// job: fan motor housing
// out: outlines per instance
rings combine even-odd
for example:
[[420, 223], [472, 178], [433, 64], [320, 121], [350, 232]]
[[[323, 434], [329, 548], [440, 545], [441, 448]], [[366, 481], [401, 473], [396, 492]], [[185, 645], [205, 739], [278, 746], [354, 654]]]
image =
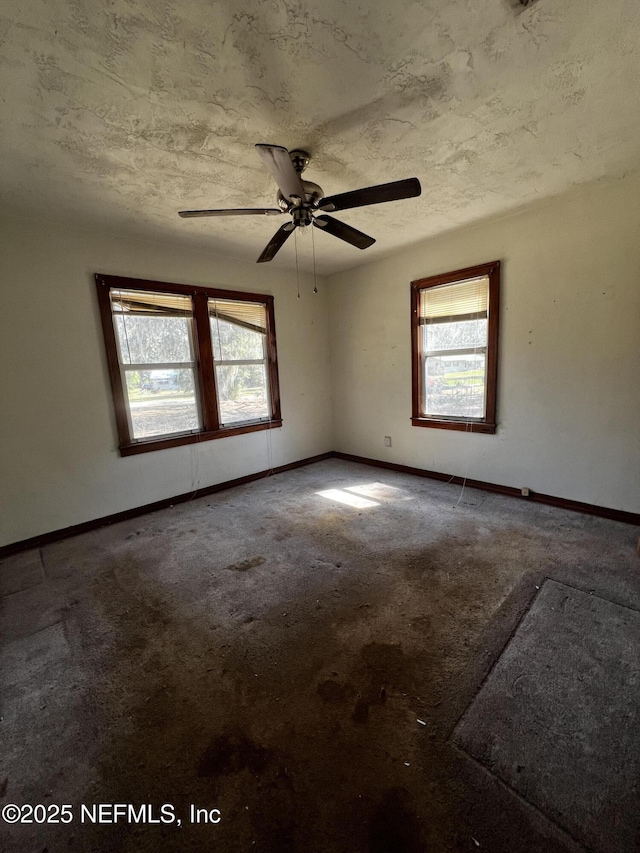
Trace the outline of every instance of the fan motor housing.
[[[318, 203], [324, 196], [324, 191], [319, 185], [311, 181], [301, 180], [305, 193], [305, 198], [302, 204], [312, 207], [317, 207]], [[296, 206], [283, 196], [279, 189], [276, 197], [278, 206], [284, 211], [289, 211]]]

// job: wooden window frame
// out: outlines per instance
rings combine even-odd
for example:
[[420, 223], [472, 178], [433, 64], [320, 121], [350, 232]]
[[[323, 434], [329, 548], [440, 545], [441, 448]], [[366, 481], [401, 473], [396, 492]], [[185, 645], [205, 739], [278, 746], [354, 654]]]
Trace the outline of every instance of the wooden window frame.
[[[95, 279], [106, 351], [108, 369], [115, 410], [115, 417], [119, 440], [119, 451], [122, 457], [247, 433], [282, 427], [277, 358], [274, 305], [274, 296], [101, 274], [95, 274]], [[193, 308], [193, 343], [197, 392], [200, 402], [202, 427], [199, 431], [134, 440], [130, 429], [126, 394], [123, 384], [110, 296], [111, 289], [167, 293], [191, 297]], [[271, 418], [267, 421], [241, 423], [237, 426], [221, 426], [219, 420], [212, 342], [209, 323], [209, 299], [223, 299], [262, 303], [266, 309], [267, 361]]]
[[[495, 434], [497, 427], [497, 398], [500, 291], [500, 260], [425, 278], [411, 282], [411, 341], [412, 363], [412, 426], [445, 429], [487, 434]], [[419, 315], [420, 299], [420, 292], [425, 289], [442, 285], [461, 283], [467, 280], [488, 275], [489, 285], [488, 320], [486, 358], [486, 384], [485, 417], [481, 419], [450, 418], [441, 416], [429, 416], [421, 413], [421, 406], [423, 395], [422, 357]]]

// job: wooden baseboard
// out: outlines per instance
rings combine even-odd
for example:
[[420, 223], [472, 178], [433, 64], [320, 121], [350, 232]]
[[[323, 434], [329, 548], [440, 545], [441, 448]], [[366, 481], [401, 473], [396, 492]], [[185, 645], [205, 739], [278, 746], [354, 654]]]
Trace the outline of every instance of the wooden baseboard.
[[270, 476], [334, 457], [332, 451], [277, 467], [198, 489], [194, 491], [164, 499], [107, 516], [87, 521], [0, 547], [0, 559], [22, 551], [43, 546], [63, 539], [169, 507], [176, 504], [186, 502]]
[[633, 525], [640, 525], [640, 513], [614, 509], [531, 491], [528, 497], [522, 497], [519, 488], [486, 482], [419, 468], [334, 451], [334, 458], [350, 461], [437, 480], [460, 484], [464, 483], [468, 487], [519, 498], [520, 500], [545, 504], [559, 508], [605, 518]]
[[640, 513], [628, 512], [534, 492], [527, 497], [522, 497], [518, 488], [455, 476], [443, 473], [335, 451], [325, 453], [231, 480], [99, 518], [16, 542], [0, 547], [0, 559], [22, 551], [43, 546], [79, 534], [212, 494], [264, 478], [332, 458], [359, 463], [427, 478], [459, 484], [464, 483], [468, 487], [518, 498], [522, 500], [546, 504], [555, 507], [605, 518], [633, 525], [640, 526]]

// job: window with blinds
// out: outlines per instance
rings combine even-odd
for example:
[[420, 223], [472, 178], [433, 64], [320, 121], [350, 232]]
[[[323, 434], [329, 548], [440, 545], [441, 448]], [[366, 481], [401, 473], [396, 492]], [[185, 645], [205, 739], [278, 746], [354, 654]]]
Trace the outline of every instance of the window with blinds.
[[268, 393], [267, 332], [266, 308], [263, 304], [224, 300], [209, 299], [209, 311], [220, 423], [224, 425], [250, 420], [268, 420], [270, 416]]
[[425, 279], [412, 283], [413, 301], [414, 400], [413, 423], [419, 425], [433, 425], [451, 428], [462, 425], [472, 431], [474, 426], [483, 427], [475, 431], [495, 431], [495, 388], [497, 340], [497, 303], [499, 266], [498, 262], [466, 271]]
[[97, 275], [96, 279], [122, 455], [281, 425], [275, 340], [273, 297]]
[[202, 426], [197, 396], [193, 339], [193, 312], [191, 298], [172, 294], [114, 289], [110, 293], [111, 303], [116, 331], [122, 383], [126, 393], [127, 409], [132, 439], [137, 440], [164, 435], [199, 431]]

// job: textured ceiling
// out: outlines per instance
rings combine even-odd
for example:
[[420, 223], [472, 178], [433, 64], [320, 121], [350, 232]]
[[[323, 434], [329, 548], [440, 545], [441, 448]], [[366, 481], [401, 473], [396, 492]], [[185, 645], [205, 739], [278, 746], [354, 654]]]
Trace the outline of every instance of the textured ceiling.
[[[81, 221], [109, 229], [190, 244], [218, 253], [254, 260], [284, 218], [180, 220], [176, 211], [185, 208], [273, 205], [276, 188], [252, 146], [258, 141], [308, 149], [313, 157], [304, 177], [320, 184], [328, 194], [413, 176], [422, 180], [422, 197], [343, 213], [338, 217], [378, 239], [365, 253], [316, 230], [315, 247], [320, 273], [349, 268], [436, 233], [561, 192], [576, 184], [640, 167], [640, 13], [637, 0], [536, 0], [525, 7], [519, 0], [185, 0], [0, 0], [0, 191], [5, 211]], [[288, 241], [273, 264], [294, 263], [294, 240]], [[303, 265], [310, 265], [311, 237], [298, 239]]]

